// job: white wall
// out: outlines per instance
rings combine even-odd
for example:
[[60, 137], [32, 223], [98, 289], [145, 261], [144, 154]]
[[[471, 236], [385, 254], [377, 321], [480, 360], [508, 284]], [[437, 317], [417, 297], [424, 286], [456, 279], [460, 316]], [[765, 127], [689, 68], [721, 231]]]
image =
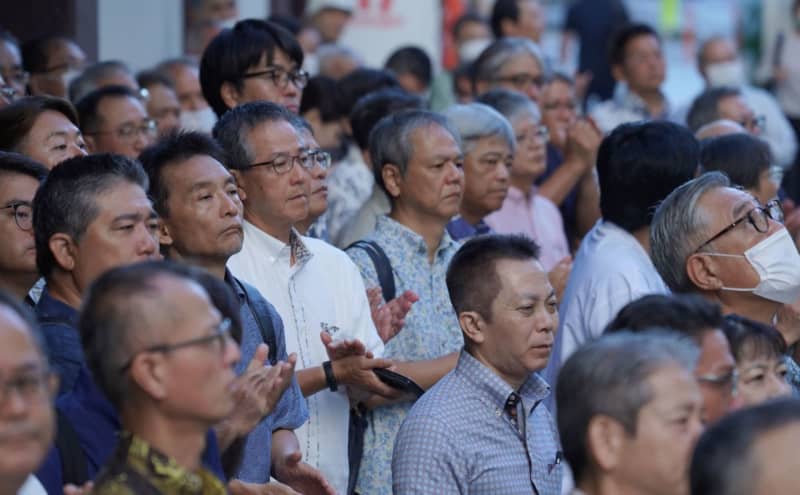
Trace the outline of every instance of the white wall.
[[118, 59], [127, 62], [135, 72], [152, 66], [163, 59], [181, 55], [182, 51], [183, 23], [183, 0], [98, 0], [98, 60]]

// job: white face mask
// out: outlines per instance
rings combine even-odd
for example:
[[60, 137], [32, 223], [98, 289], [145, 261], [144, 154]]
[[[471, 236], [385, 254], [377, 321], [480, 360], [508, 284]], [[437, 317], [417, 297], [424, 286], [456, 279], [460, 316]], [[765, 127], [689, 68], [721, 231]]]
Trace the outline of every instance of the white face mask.
[[725, 62], [714, 64], [709, 64], [706, 68], [706, 75], [708, 79], [709, 85], [713, 87], [724, 86], [740, 87], [746, 83], [744, 67], [741, 61], [737, 59], [729, 62]]
[[202, 132], [210, 135], [217, 120], [216, 115], [210, 106], [199, 110], [191, 111], [183, 110], [180, 115], [180, 127], [185, 130]]
[[477, 38], [475, 39], [469, 40], [460, 45], [458, 49], [459, 60], [463, 63], [467, 62], [471, 62], [478, 58], [485, 48], [491, 44], [492, 40], [487, 38]]
[[232, 29], [238, 21], [238, 18], [234, 17], [226, 19], [225, 19], [219, 22], [219, 25], [221, 29]]
[[763, 298], [785, 304], [795, 303], [800, 297], [800, 256], [793, 240], [786, 229], [783, 228], [755, 245], [740, 255], [716, 253], [705, 253], [717, 256], [738, 257], [745, 257], [761, 278], [759, 284], [754, 288], [742, 288], [722, 287], [723, 290], [745, 292], [750, 292]]

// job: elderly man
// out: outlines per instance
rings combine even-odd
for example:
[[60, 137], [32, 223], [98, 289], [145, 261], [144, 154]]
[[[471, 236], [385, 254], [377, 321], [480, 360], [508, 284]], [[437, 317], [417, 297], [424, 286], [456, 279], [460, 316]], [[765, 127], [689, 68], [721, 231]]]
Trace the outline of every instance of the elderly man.
[[490, 235], [469, 240], [454, 256], [447, 273], [447, 285], [452, 303], [457, 312], [464, 343], [456, 368], [431, 389], [411, 410], [397, 435], [392, 466], [393, 489], [396, 495], [437, 493], [504, 494], [561, 494], [561, 455], [553, 422], [546, 408], [536, 406], [549, 394], [549, 386], [535, 373], [544, 368], [549, 358], [558, 318], [555, 292], [538, 260], [538, 247], [526, 237]]
[[471, 72], [474, 96], [477, 96], [491, 89], [500, 88], [518, 91], [524, 94], [534, 101], [539, 101], [547, 73], [547, 68], [543, 53], [537, 44], [525, 38], [514, 37], [498, 39], [486, 48], [475, 61]]
[[43, 351], [33, 315], [14, 297], [0, 290], [0, 373], [3, 377], [3, 406], [0, 415], [0, 483], [3, 493], [26, 495], [40, 494], [45, 492], [38, 480], [31, 475], [43, 461], [54, 437], [55, 423], [52, 401], [56, 391], [57, 379], [48, 366], [46, 357]]
[[88, 94], [76, 104], [81, 130], [90, 153], [115, 153], [134, 159], [148, 146], [153, 143], [157, 135], [157, 123], [149, 117], [146, 109], [138, 94], [125, 86], [105, 86]]
[[0, 152], [0, 208], [3, 212], [0, 216], [0, 237], [4, 240], [0, 245], [0, 288], [14, 294], [20, 301], [24, 300], [33, 306], [33, 300], [27, 295], [39, 277], [39, 272], [36, 266], [36, 255], [33, 231], [33, 200], [35, 193], [48, 171], [43, 165], [17, 153]]
[[[344, 253], [324, 242], [299, 235], [293, 226], [308, 216], [310, 181], [308, 172], [314, 165], [295, 124], [297, 118], [283, 107], [269, 102], [252, 102], [237, 107], [225, 113], [215, 127], [214, 135], [230, 157], [227, 164], [241, 191], [244, 204], [244, 242], [242, 250], [231, 257], [228, 265], [233, 275], [255, 286], [277, 309], [285, 324], [287, 351], [298, 354], [297, 377], [301, 389], [307, 398], [310, 416], [308, 423], [296, 431], [307, 462], [321, 471], [339, 493], [345, 493], [348, 483], [347, 436], [349, 420], [349, 394], [357, 398], [359, 390], [393, 396], [393, 390], [379, 381], [372, 369], [390, 366], [390, 361], [372, 358], [383, 353], [383, 342], [372, 321], [365, 288], [357, 268]], [[360, 348], [346, 359], [331, 359], [326, 344], [331, 338], [336, 341], [359, 340], [353, 347]]]
[[[242, 205], [234, 178], [223, 165], [224, 153], [213, 139], [201, 133], [187, 133], [167, 137], [143, 153], [141, 159], [150, 179], [150, 194], [160, 218], [159, 238], [162, 250], [169, 259], [181, 261], [204, 268], [224, 282], [236, 295], [243, 326], [241, 346], [242, 359], [236, 366], [236, 374], [243, 374], [246, 366], [262, 349], [264, 343], [270, 345], [270, 362], [284, 379], [291, 377], [297, 355], [287, 356], [283, 323], [273, 306], [261, 296], [256, 289], [236, 279], [225, 267], [230, 256], [241, 250], [243, 238], [242, 225]], [[282, 396], [273, 413], [257, 422], [255, 428], [246, 436], [236, 478], [250, 483], [266, 483], [273, 471], [277, 478], [302, 490], [306, 483], [313, 483], [318, 473], [294, 456], [300, 450], [293, 430], [302, 426], [309, 413], [296, 380], [287, 379], [292, 384]], [[265, 376], [266, 380], [279, 384], [272, 376]], [[271, 450], [275, 450], [276, 458], [272, 459]]]
[[204, 96], [219, 118], [230, 109], [242, 104], [255, 101], [270, 101], [284, 106], [294, 113], [298, 113], [302, 91], [308, 81], [308, 73], [302, 70], [303, 52], [298, 42], [288, 31], [276, 24], [262, 20], [248, 19], [237, 23], [233, 28], [224, 30], [211, 41], [204, 51], [200, 64], [200, 80]]
[[232, 413], [237, 404], [233, 391], [236, 376], [234, 367], [240, 356], [239, 348], [230, 335], [231, 319], [224, 318], [212, 303], [206, 290], [185, 271], [164, 263], [151, 263], [114, 268], [94, 282], [87, 295], [79, 326], [88, 364], [97, 384], [119, 414], [124, 428], [115, 451], [95, 481], [93, 492], [100, 494], [133, 493], [175, 493], [175, 486], [192, 486], [199, 494], [227, 494], [225, 483], [200, 463], [209, 429]]
[[579, 349], [565, 364], [559, 376], [557, 390], [558, 428], [565, 458], [572, 470], [579, 493], [587, 495], [612, 495], [622, 493], [641, 495], [688, 495], [688, 464], [693, 446], [702, 429], [700, 420], [701, 396], [692, 374], [697, 358], [697, 348], [690, 342], [672, 333], [653, 333], [639, 335], [627, 333], [606, 336]]
[[683, 295], [649, 295], [627, 304], [606, 328], [605, 333], [625, 331], [643, 332], [656, 328], [670, 329], [687, 336], [694, 340], [700, 350], [700, 355], [694, 370], [694, 375], [699, 384], [703, 399], [701, 418], [702, 422], [707, 425], [714, 423], [741, 404], [735, 399], [738, 378], [735, 368], [735, 362], [725, 335], [720, 329], [723, 321], [719, 306], [699, 296]]
[[644, 24], [632, 24], [618, 30], [610, 45], [609, 62], [612, 68], [612, 74], [618, 83], [614, 98], [596, 106], [592, 112], [592, 117], [604, 133], [609, 133], [620, 124], [643, 120], [657, 120], [667, 118], [672, 110], [661, 88], [666, 76], [666, 68], [661, 39], [653, 28]]
[[[454, 367], [461, 341], [457, 318], [449, 299], [443, 274], [459, 246], [446, 231], [447, 224], [459, 211], [464, 185], [460, 136], [443, 116], [423, 109], [388, 115], [370, 133], [370, 154], [377, 183], [390, 197], [391, 212], [379, 218], [374, 232], [346, 251], [359, 267], [367, 287], [380, 287], [387, 302], [392, 298], [391, 289], [398, 293], [411, 291], [420, 297], [408, 315], [403, 330], [386, 343], [384, 356], [400, 360], [425, 360], [426, 364], [415, 363], [415, 378], [422, 386], [431, 385]], [[393, 439], [412, 404], [403, 402], [379, 407], [369, 415], [370, 426], [365, 435], [364, 455], [358, 479], [358, 492], [374, 494], [391, 494], [386, 478], [391, 466]]]
[[30, 74], [29, 87], [32, 95], [49, 95], [67, 99], [67, 87], [71, 80], [78, 76], [86, 63], [86, 53], [72, 40], [62, 36], [45, 36], [24, 43], [21, 48], [24, 69]]
[[669, 292], [649, 256], [652, 209], [676, 187], [693, 177], [698, 169], [699, 145], [686, 128], [667, 122], [647, 122], [623, 125], [606, 137], [599, 148], [597, 165], [600, 187], [600, 204], [602, 218], [584, 238], [576, 256], [560, 309], [561, 322], [555, 345], [555, 359], [551, 360], [547, 377], [554, 380], [559, 366], [558, 358], [564, 360], [582, 344], [597, 337], [622, 306], [646, 294]]
[[215, 114], [203, 96], [202, 90], [199, 79], [199, 70], [196, 62], [188, 58], [177, 58], [163, 61], [156, 66], [154, 71], [167, 77], [171, 82], [181, 107], [180, 118], [180, 127], [185, 130], [202, 132], [210, 134], [217, 119]]
[[339, 40], [346, 25], [351, 17], [356, 5], [354, 0], [310, 0], [306, 6], [305, 12], [311, 24], [318, 32], [323, 43], [335, 43]]
[[735, 313], [766, 324], [773, 324], [777, 320], [777, 326], [789, 346], [800, 340], [800, 328], [778, 317], [782, 305], [795, 303], [800, 297], [800, 255], [789, 233], [779, 222], [782, 216], [776, 201], [761, 206], [749, 193], [731, 186], [727, 176], [718, 172], [710, 172], [679, 187], [664, 200], [655, 212], [651, 232], [651, 253], [654, 265], [671, 291], [697, 293], [721, 305], [724, 314]]
[[145, 71], [137, 74], [137, 81], [143, 89], [147, 90], [149, 95], [145, 103], [146, 110], [149, 116], [155, 120], [159, 138], [175, 132], [179, 129], [181, 108], [171, 81], [165, 75], [152, 71]]
[[447, 224], [447, 231], [454, 240], [465, 240], [477, 235], [489, 233], [491, 229], [484, 221], [484, 217], [501, 208], [509, 189], [509, 169], [512, 163], [516, 144], [513, 131], [507, 119], [489, 106], [479, 103], [472, 103], [464, 105], [455, 105], [442, 112], [459, 132], [464, 154], [463, 169], [465, 181], [464, 192], [458, 215]]
[[781, 493], [793, 493], [800, 482], [800, 475], [796, 463], [796, 447], [800, 439], [800, 403], [795, 399], [782, 399], [737, 412], [706, 431], [699, 439], [691, 462], [690, 483], [692, 495], [769, 495]]
[[124, 62], [114, 60], [99, 62], [84, 69], [82, 73], [70, 82], [68, 92], [70, 101], [76, 104], [78, 102], [90, 93], [106, 86], [124, 86], [139, 94], [140, 89], [132, 71]]
[[712, 122], [722, 119], [726, 119], [740, 124], [751, 134], [760, 136], [763, 130], [764, 118], [756, 115], [753, 109], [748, 105], [739, 89], [725, 86], [708, 88], [695, 98], [686, 117], [686, 123], [691, 130], [696, 133], [704, 126]]
[[790, 124], [773, 95], [766, 91], [748, 84], [743, 62], [732, 40], [716, 35], [704, 42], [698, 50], [698, 68], [708, 87], [729, 86], [740, 89], [743, 97], [749, 107], [755, 109], [764, 119], [761, 137], [768, 142], [776, 163], [785, 168], [793, 164], [797, 148], [797, 139]]

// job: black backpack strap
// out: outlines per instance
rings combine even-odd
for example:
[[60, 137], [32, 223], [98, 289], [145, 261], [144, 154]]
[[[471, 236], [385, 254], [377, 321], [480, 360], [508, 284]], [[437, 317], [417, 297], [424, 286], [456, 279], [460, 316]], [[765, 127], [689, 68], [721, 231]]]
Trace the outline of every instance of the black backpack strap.
[[346, 249], [356, 248], [364, 250], [372, 261], [374, 265], [382, 292], [384, 300], [388, 302], [395, 298], [396, 292], [395, 283], [391, 263], [385, 252], [376, 242], [367, 240], [360, 240], [350, 245]]
[[63, 483], [81, 486], [89, 480], [87, 460], [83, 451], [77, 434], [69, 420], [63, 413], [56, 408], [57, 422], [57, 432], [55, 440], [55, 444], [58, 451], [61, 465]]
[[269, 347], [269, 353], [268, 357], [270, 364], [274, 365], [277, 361], [277, 345], [274, 328], [271, 321], [265, 321], [266, 317], [252, 302], [255, 299], [263, 297], [260, 293], [255, 292], [255, 289], [248, 285], [237, 281], [245, 293], [245, 301], [259, 328], [263, 340]]

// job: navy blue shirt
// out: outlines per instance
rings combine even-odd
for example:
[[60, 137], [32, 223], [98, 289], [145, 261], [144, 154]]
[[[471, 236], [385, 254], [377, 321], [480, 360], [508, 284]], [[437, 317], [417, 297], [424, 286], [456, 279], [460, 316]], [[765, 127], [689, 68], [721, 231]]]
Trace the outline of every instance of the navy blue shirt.
[[[578, 186], [576, 185], [567, 195], [559, 207], [564, 223], [564, 229], [568, 240], [568, 244], [571, 245], [576, 234], [577, 218], [577, 198]], [[563, 155], [553, 145], [548, 143], [547, 147], [546, 162], [546, 170], [535, 182], [537, 186], [547, 180], [564, 161]]]
[[472, 225], [459, 215], [455, 217], [447, 224], [446, 229], [452, 238], [457, 241], [465, 241], [479, 235], [482, 235], [492, 233], [492, 229], [481, 219], [476, 225]]
[[[117, 412], [92, 379], [91, 374], [86, 366], [81, 366], [73, 390], [57, 400], [56, 407], [69, 421], [76, 433], [87, 464], [89, 479], [94, 479], [100, 469], [112, 455], [116, 448], [121, 424]], [[36, 475], [50, 494], [62, 494], [63, 483], [60, 454], [54, 446], [49, 453], [44, 463]], [[226, 480], [221, 464], [219, 449], [215, 433], [210, 429], [206, 437], [206, 446], [202, 459], [203, 465], [221, 479]]]
[[34, 310], [40, 323], [40, 329], [45, 341], [47, 356], [51, 367], [58, 375], [60, 380], [58, 393], [59, 397], [72, 390], [78, 376], [79, 370], [85, 361], [79, 333], [77, 329], [78, 317], [78, 310], [50, 296], [46, 285]]

